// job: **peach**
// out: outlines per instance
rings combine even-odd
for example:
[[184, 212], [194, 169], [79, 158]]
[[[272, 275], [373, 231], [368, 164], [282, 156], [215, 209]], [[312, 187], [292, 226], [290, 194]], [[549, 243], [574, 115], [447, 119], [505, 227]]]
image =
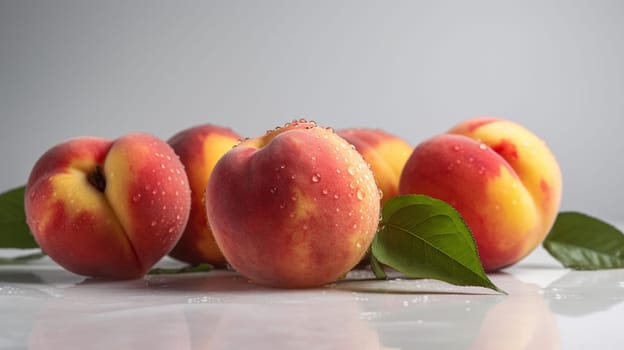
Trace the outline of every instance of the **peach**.
[[493, 118], [475, 118], [460, 123], [445, 134], [435, 136], [417, 145], [406, 164], [400, 180], [399, 189], [400, 194], [425, 194], [445, 201], [457, 209], [473, 232], [482, 263], [486, 271], [494, 271], [511, 265], [522, 259], [542, 242], [554, 222], [560, 205], [562, 180], [558, 163], [546, 144], [533, 133], [517, 123], [508, 120]]
[[191, 189], [191, 206], [189, 220], [181, 239], [171, 252], [170, 256], [193, 265], [205, 262], [217, 265], [225, 265], [225, 260], [214, 239], [206, 218], [205, 205], [205, 190], [212, 171], [218, 160], [237, 143], [240, 137], [230, 129], [210, 124], [204, 124], [191, 127], [181, 131], [170, 138], [168, 142], [180, 158], [186, 169]]
[[360, 154], [330, 129], [318, 126], [313, 122], [299, 120], [268, 132], [263, 136], [244, 141], [225, 154], [213, 169], [206, 192], [206, 212], [215, 238], [227, 261], [235, 270], [256, 283], [273, 287], [300, 288], [320, 286], [340, 278], [356, 265], [365, 254], [377, 229], [380, 207], [380, 197], [372, 172]]
[[35, 164], [26, 185], [25, 206], [27, 221], [36, 241], [47, 255], [69, 271], [86, 276], [119, 279], [138, 278], [172, 249], [179, 239], [188, 219], [190, 203], [190, 191], [184, 167], [168, 144], [156, 137], [140, 133], [132, 133], [113, 140], [91, 137], [81, 137], [65, 141], [49, 149]]
[[394, 135], [388, 133], [380, 129], [356, 128], [350, 128], [348, 129], [338, 130], [337, 134], [345, 139], [356, 148], [370, 165], [374, 175], [377, 185], [382, 192], [382, 206], [388, 200], [398, 195], [398, 186], [401, 173], [406, 162], [413, 150], [412, 146], [402, 139]]

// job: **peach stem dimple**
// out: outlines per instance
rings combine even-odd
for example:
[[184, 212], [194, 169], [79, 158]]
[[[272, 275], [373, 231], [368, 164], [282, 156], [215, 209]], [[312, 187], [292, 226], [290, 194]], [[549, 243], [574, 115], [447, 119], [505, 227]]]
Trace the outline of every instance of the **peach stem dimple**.
[[106, 187], [106, 180], [102, 171], [101, 165], [97, 165], [94, 172], [92, 172], [87, 175], [87, 179], [90, 184], [94, 186], [97, 190], [103, 193], [105, 191]]

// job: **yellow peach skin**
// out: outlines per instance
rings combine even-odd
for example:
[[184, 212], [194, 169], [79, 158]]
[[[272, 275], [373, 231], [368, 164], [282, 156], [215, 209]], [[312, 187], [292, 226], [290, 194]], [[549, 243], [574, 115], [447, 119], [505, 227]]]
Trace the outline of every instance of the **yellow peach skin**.
[[494, 118], [475, 118], [460, 123], [445, 134], [436, 136], [416, 146], [406, 165], [400, 180], [399, 190], [401, 194], [420, 193], [444, 200], [457, 209], [473, 232], [484, 268], [489, 272], [514, 264], [528, 254], [542, 242], [554, 222], [560, 205], [562, 180], [558, 163], [546, 144], [526, 128], [512, 121]]
[[168, 142], [179, 156], [181, 161], [185, 165], [190, 184], [192, 201], [188, 224], [180, 240], [171, 252], [170, 256], [193, 265], [201, 263], [210, 263], [216, 265], [224, 265], [226, 261], [215, 241], [206, 218], [205, 205], [205, 189], [213, 169], [218, 160], [238, 142], [241, 137], [230, 129], [210, 124], [204, 124], [191, 127], [181, 131], [172, 137]]
[[243, 275], [259, 284], [276, 287], [299, 288], [320, 286], [338, 279], [356, 265], [366, 252], [376, 231], [379, 217], [380, 196], [371, 171], [361, 155], [333, 131], [317, 126], [314, 122], [294, 121], [261, 137], [244, 141], [223, 156], [214, 169], [209, 181], [206, 193], [206, 212], [215, 238], [229, 264]]
[[187, 222], [190, 203], [190, 190], [183, 166], [166, 142], [146, 134], [132, 133], [113, 141], [101, 138], [83, 137], [69, 140], [50, 148], [34, 165], [26, 186], [25, 207], [27, 222], [37, 242], [44, 252], [67, 270], [86, 276], [121, 279], [141, 277], [149, 268], [170, 251], [179, 239]]
[[371, 167], [377, 184], [382, 193], [382, 206], [388, 200], [394, 197], [398, 194], [398, 187], [400, 176], [404, 166], [412, 151], [413, 147], [402, 139], [394, 135], [388, 133], [380, 129], [356, 128], [337, 130], [337, 134], [345, 139], [358, 150]]

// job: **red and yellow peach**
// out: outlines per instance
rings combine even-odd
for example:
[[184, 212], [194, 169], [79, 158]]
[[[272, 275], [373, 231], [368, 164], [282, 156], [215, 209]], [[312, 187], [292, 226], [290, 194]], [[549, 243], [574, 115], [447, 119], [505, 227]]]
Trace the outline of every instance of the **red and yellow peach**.
[[433, 137], [416, 146], [405, 167], [400, 180], [399, 189], [400, 194], [425, 194], [445, 201], [457, 209], [473, 232], [483, 266], [488, 271], [497, 270], [513, 264], [528, 254], [542, 242], [554, 222], [560, 205], [562, 180], [558, 163], [546, 144], [530, 131], [515, 122], [494, 118], [476, 118], [462, 122], [444, 134]]
[[168, 140], [169, 144], [179, 156], [186, 169], [191, 189], [191, 206], [189, 220], [181, 239], [171, 252], [170, 256], [193, 265], [201, 263], [210, 263], [216, 265], [224, 265], [226, 261], [216, 243], [206, 218], [205, 203], [205, 190], [212, 171], [218, 160], [238, 142], [241, 137], [230, 129], [210, 124], [202, 124], [181, 131]]
[[379, 192], [371, 171], [361, 155], [343, 139], [330, 130], [302, 120], [289, 123], [260, 137], [246, 140], [225, 154], [214, 167], [206, 192], [206, 212], [215, 238], [228, 263], [237, 271], [258, 284], [276, 287], [298, 288], [319, 286], [336, 280], [353, 268], [365, 254], [377, 229], [380, 206]]
[[27, 222], [37, 243], [47, 255], [69, 271], [85, 276], [122, 279], [141, 277], [177, 243], [187, 222], [190, 203], [190, 191], [184, 167], [167, 143], [155, 137], [140, 133], [132, 133], [114, 140], [91, 137], [76, 138], [61, 143], [51, 148], [35, 163], [26, 186], [25, 207]]

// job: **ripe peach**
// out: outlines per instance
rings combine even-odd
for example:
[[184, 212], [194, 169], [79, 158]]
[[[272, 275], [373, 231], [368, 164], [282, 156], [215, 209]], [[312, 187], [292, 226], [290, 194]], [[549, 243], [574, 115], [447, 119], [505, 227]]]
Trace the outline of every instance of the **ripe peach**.
[[319, 286], [334, 281], [346, 273], [358, 263], [370, 245], [378, 224], [380, 205], [379, 193], [371, 171], [361, 155], [331, 130], [317, 126], [314, 122], [301, 120], [289, 123], [260, 137], [246, 140], [225, 154], [215, 167], [209, 181], [206, 193], [207, 215], [216, 240], [228, 262], [238, 272], [259, 284], [276, 287], [298, 288]]
[[382, 205], [391, 198], [395, 197], [398, 193], [398, 187], [400, 176], [404, 166], [412, 151], [413, 147], [402, 139], [394, 135], [388, 133], [380, 129], [356, 128], [337, 130], [337, 134], [345, 139], [356, 148], [370, 165], [374, 175], [377, 184], [382, 193]]
[[166, 142], [146, 134], [132, 133], [113, 141], [94, 137], [82, 137], [69, 140], [52, 147], [35, 163], [26, 186], [25, 207], [27, 222], [37, 242], [45, 253], [62, 266], [75, 273], [85, 276], [121, 279], [141, 277], [148, 269], [171, 250], [180, 237], [188, 219], [190, 203], [190, 191], [183, 165]]
[[205, 262], [217, 265], [225, 265], [225, 260], [214, 239], [206, 218], [205, 203], [205, 190], [212, 171], [218, 160], [237, 143], [240, 137], [230, 129], [209, 124], [205, 124], [192, 127], [181, 131], [175, 135], [168, 141], [186, 168], [191, 190], [191, 206], [189, 220], [181, 239], [171, 252], [170, 256], [193, 265]]
[[545, 143], [524, 127], [512, 121], [493, 118], [476, 118], [462, 122], [444, 134], [436, 136], [416, 146], [406, 165], [400, 180], [399, 189], [400, 194], [425, 194], [445, 201], [457, 209], [473, 232], [484, 268], [488, 271], [497, 270], [513, 264], [523, 258], [542, 242], [554, 222], [560, 205], [562, 180], [558, 163]]

